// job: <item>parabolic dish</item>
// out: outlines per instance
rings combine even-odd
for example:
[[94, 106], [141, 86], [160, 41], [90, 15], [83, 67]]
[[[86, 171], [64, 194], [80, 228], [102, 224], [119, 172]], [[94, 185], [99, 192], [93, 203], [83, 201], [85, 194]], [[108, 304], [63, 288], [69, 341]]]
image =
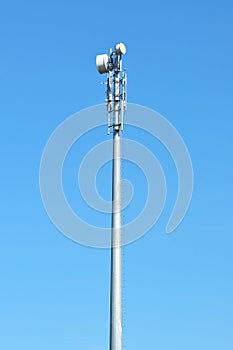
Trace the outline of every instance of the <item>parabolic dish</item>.
[[108, 71], [108, 55], [106, 54], [100, 54], [102, 55], [97, 55], [96, 58], [96, 66], [98, 70], [98, 71], [100, 74], [107, 73]]

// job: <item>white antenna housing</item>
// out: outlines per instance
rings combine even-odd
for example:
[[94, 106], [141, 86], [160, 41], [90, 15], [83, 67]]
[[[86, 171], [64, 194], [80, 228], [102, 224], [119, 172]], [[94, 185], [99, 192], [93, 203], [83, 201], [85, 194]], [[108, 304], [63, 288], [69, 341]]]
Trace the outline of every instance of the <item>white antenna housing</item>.
[[120, 43], [115, 46], [116, 53], [121, 54], [125, 54], [126, 52], [126, 46], [122, 43]]
[[107, 54], [100, 54], [102, 55], [97, 55], [96, 58], [96, 66], [98, 70], [98, 71], [100, 74], [107, 73], [108, 71], [108, 60], [109, 58]]

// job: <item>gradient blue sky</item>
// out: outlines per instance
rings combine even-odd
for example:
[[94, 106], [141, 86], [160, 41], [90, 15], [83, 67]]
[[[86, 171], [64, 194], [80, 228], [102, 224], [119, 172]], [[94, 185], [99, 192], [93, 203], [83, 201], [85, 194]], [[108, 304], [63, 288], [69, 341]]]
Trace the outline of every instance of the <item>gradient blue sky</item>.
[[[174, 165], [162, 147], [155, 143], [154, 149], [162, 164], [168, 180], [168, 200], [164, 211], [158, 223], [146, 236], [124, 249], [124, 288], [125, 330], [124, 341], [126, 349], [195, 350], [233, 350], [233, 279], [232, 180], [233, 40], [233, 3], [229, 1], [123, 1], [114, 2], [80, 1], [42, 1], [3, 1], [0, 6], [1, 53], [0, 57], [1, 173], [0, 318], [0, 348], [6, 350], [75, 350], [102, 350], [108, 348], [109, 288], [109, 251], [83, 247], [67, 239], [52, 225], [41, 203], [38, 181], [39, 164], [44, 145], [52, 132], [64, 119], [79, 110], [104, 101], [104, 88], [99, 85], [101, 78], [96, 71], [94, 60], [97, 53], [102, 53], [119, 41], [126, 42], [128, 50], [125, 62], [128, 72], [128, 101], [151, 107], [165, 116], [177, 129], [184, 139], [191, 154], [195, 176], [195, 184], [192, 202], [188, 213], [179, 228], [170, 236], [165, 235], [164, 230], [175, 199], [177, 180]], [[69, 160], [67, 167], [70, 178], [75, 179], [75, 164]], [[95, 135], [98, 142], [107, 138], [104, 129]], [[151, 143], [149, 137], [135, 134], [136, 138]], [[76, 183], [71, 181], [67, 189], [71, 194]], [[103, 173], [110, 185], [109, 172], [106, 168]], [[132, 173], [132, 169], [126, 165], [126, 173]]]

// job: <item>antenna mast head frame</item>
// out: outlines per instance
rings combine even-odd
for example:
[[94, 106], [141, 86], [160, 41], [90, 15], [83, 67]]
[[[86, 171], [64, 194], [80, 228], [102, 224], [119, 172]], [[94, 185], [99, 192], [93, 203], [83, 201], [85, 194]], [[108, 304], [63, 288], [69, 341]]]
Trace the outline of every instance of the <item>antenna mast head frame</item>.
[[106, 102], [108, 117], [108, 134], [110, 134], [111, 127], [115, 126], [113, 122], [111, 122], [111, 114], [115, 112], [116, 108], [120, 113], [119, 125], [122, 132], [123, 128], [123, 115], [126, 108], [126, 83], [127, 79], [125, 70], [122, 70], [122, 57], [126, 52], [126, 46], [122, 43], [115, 44], [114, 51], [111, 48], [109, 54], [101, 54], [96, 56], [96, 65], [97, 69], [100, 74], [108, 74], [106, 85], [107, 85], [106, 96]]

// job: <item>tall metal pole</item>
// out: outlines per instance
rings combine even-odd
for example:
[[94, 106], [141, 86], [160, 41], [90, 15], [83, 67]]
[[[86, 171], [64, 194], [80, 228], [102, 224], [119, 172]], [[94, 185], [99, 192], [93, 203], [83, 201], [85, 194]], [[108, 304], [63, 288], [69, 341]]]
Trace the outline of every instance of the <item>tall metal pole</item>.
[[111, 254], [111, 284], [110, 307], [110, 350], [122, 350], [122, 259], [121, 236], [121, 140], [120, 136], [121, 132], [120, 117], [121, 110], [120, 101], [120, 73], [115, 70], [114, 77], [114, 112], [113, 135], [113, 150], [112, 179], [112, 213]]
[[110, 54], [97, 55], [96, 59], [96, 63], [99, 74], [108, 73], [107, 86], [107, 95], [106, 102], [108, 114], [108, 134], [113, 130], [113, 150], [112, 173], [112, 218], [111, 241], [111, 274], [110, 297], [110, 350], [122, 350], [122, 247], [121, 216], [121, 132], [123, 129], [123, 115], [126, 108], [126, 74], [122, 70], [122, 54], [126, 54], [126, 49], [124, 44], [120, 43], [115, 46], [115, 51], [110, 50]]

